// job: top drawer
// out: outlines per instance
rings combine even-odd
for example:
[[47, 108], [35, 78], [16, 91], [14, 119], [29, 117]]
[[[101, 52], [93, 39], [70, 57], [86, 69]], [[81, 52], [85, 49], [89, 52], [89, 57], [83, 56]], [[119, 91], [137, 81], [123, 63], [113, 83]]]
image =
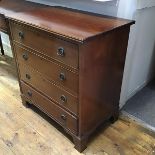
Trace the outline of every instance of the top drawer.
[[0, 31], [7, 32], [8, 28], [7, 27], [5, 16], [2, 14], [0, 14]]
[[58, 61], [76, 69], [78, 68], [78, 45], [56, 38], [55, 38], [49, 34], [40, 30], [27, 26], [20, 24], [16, 24], [18, 23], [10, 22], [11, 28], [13, 40], [26, 46], [32, 49], [52, 58]]

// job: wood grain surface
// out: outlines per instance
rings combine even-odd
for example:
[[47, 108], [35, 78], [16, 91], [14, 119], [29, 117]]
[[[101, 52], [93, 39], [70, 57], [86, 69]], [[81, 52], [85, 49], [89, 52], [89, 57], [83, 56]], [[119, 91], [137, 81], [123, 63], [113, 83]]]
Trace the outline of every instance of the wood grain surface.
[[[58, 122], [62, 119], [66, 119], [66, 126], [65, 131], [71, 135], [75, 144], [75, 147], [80, 153], [86, 148], [88, 139], [90, 138], [92, 133], [97, 130], [100, 125], [109, 121], [115, 122], [118, 118], [119, 112], [119, 100], [123, 74], [126, 53], [130, 26], [135, 22], [129, 20], [121, 19], [80, 11], [63, 8], [45, 6], [21, 0], [4, 0], [0, 2], [0, 12], [6, 21], [8, 27], [11, 45], [16, 61], [19, 78], [19, 82], [21, 93], [25, 90], [28, 91], [21, 94], [24, 106], [30, 100], [31, 104], [36, 105], [39, 109]], [[56, 79], [52, 81], [47, 78], [47, 70], [45, 76], [43, 73], [44, 68], [50, 70], [56, 70], [58, 73], [58, 68], [50, 68], [51, 65], [44, 65], [39, 62], [36, 70], [35, 66], [22, 63], [18, 59], [18, 50], [16, 46], [17, 45], [24, 47], [27, 51], [31, 50], [36, 54], [32, 61], [35, 63], [39, 58], [37, 54], [53, 59], [52, 63], [56, 62], [56, 64], [73, 72], [78, 72], [78, 76], [70, 79], [70, 88], [74, 91], [70, 91], [66, 86], [65, 90]], [[67, 79], [66, 78], [63, 72], [59, 76], [61, 80]], [[28, 90], [27, 89], [26, 85], [21, 84], [22, 81], [30, 86]], [[24, 54], [23, 58], [28, 61], [28, 57]], [[29, 95], [28, 100], [23, 96]], [[44, 67], [38, 70], [39, 65]], [[68, 113], [67, 118], [63, 113]], [[30, 91], [33, 91], [34, 97]], [[38, 103], [33, 102], [37, 100]], [[51, 101], [48, 105], [48, 101]]]
[[87, 39], [107, 32], [119, 27], [123, 25], [129, 24], [129, 25], [133, 23], [133, 21], [126, 20], [109, 17], [97, 16], [90, 15], [87, 13], [83, 13], [82, 15], [77, 11], [72, 12], [71, 10], [53, 7], [48, 7], [46, 6], [20, 0], [2, 0], [0, 3], [0, 12], [4, 14], [9, 18], [25, 22], [26, 21], [29, 25], [41, 28], [51, 32], [59, 36], [64, 36], [73, 40], [78, 40], [76, 41], [82, 42]]
[[[80, 153], [74, 149], [73, 143], [67, 138], [65, 133], [58, 125], [36, 110], [27, 109], [22, 106], [22, 100], [21, 102], [19, 87], [16, 75], [14, 64], [9, 58], [5, 57], [0, 57], [0, 132], [0, 154], [5, 155], [25, 155], [29, 154], [34, 155], [43, 155], [41, 154], [50, 155], [79, 155]], [[130, 119], [124, 118], [122, 115], [115, 124], [102, 128], [96, 132], [95, 136], [89, 142], [88, 148], [84, 151], [81, 155], [153, 155], [155, 154], [155, 134], [146, 129], [139, 125], [135, 122]], [[44, 117], [40, 116], [43, 115]]]

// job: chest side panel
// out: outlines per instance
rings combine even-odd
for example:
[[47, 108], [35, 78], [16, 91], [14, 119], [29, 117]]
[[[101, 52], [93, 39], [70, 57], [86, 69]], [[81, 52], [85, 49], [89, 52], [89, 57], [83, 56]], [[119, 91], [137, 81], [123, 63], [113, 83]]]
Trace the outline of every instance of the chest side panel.
[[120, 94], [122, 82], [127, 46], [130, 28], [127, 26], [110, 32], [104, 35], [99, 36], [91, 40], [80, 46], [79, 57], [79, 62], [80, 66], [79, 73], [79, 100], [80, 104], [79, 111], [79, 117], [80, 117], [79, 121], [80, 135], [82, 136], [91, 132], [100, 124], [111, 117], [115, 112], [118, 112]]

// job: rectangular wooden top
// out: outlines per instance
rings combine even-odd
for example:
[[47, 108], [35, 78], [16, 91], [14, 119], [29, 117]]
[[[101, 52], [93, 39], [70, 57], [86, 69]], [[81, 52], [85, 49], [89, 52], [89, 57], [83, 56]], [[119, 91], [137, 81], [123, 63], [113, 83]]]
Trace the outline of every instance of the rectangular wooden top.
[[50, 32], [59, 36], [62, 36], [66, 38], [80, 42], [83, 42], [88, 39], [98, 35], [106, 33], [116, 28], [118, 28], [126, 25], [130, 25], [134, 23], [134, 21], [133, 21], [105, 16], [101, 16], [84, 12], [80, 12], [78, 11], [61, 8], [42, 5], [29, 2], [22, 0], [1, 0], [0, 3], [0, 13], [5, 15], [8, 18], [10, 18], [16, 21], [19, 21], [28, 25], [30, 25]]

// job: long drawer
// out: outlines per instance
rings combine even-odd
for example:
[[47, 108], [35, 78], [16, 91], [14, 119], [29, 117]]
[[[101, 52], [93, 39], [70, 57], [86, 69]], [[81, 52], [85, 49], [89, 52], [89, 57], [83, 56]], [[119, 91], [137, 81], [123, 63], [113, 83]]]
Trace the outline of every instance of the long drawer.
[[30, 102], [35, 105], [46, 113], [59, 123], [59, 124], [68, 129], [75, 134], [77, 134], [77, 121], [78, 121], [76, 117], [70, 114], [61, 108], [51, 101], [49, 100], [44, 96], [39, 93], [31, 87], [26, 84], [23, 82], [21, 82], [21, 86], [23, 95], [25, 96], [22, 96], [27, 98], [25, 100], [31, 101]]
[[49, 80], [53, 80], [62, 86], [69, 89], [77, 94], [78, 92], [78, 73], [73, 73], [72, 71], [68, 70], [65, 68], [52, 61], [50, 61], [46, 59], [40, 55], [37, 54], [29, 51], [26, 49], [22, 47], [20, 47], [15, 44], [14, 46], [14, 50], [15, 49], [18, 61], [21, 65], [28, 65], [40, 72], [44, 74]]
[[78, 114], [78, 97], [71, 94], [63, 89], [59, 87], [54, 83], [53, 83], [48, 80], [40, 73], [36, 71], [32, 68], [24, 65], [20, 65], [19, 63], [19, 67], [21, 79], [22, 80], [29, 84], [41, 92], [45, 95], [47, 96], [52, 100], [57, 103], [64, 108], [65, 108], [76, 115]]
[[34, 29], [31, 27], [20, 24], [18, 24], [14, 22], [10, 22], [12, 33], [13, 40], [26, 46], [30, 47], [30, 48], [38, 51], [47, 56], [51, 57], [56, 60], [65, 64], [69, 66], [77, 69], [78, 67], [78, 45], [60, 39], [54, 38], [56, 37], [51, 36], [47, 33], [40, 30]]
[[8, 30], [7, 23], [6, 25], [6, 20], [3, 14], [0, 14], [0, 31], [7, 32]]

